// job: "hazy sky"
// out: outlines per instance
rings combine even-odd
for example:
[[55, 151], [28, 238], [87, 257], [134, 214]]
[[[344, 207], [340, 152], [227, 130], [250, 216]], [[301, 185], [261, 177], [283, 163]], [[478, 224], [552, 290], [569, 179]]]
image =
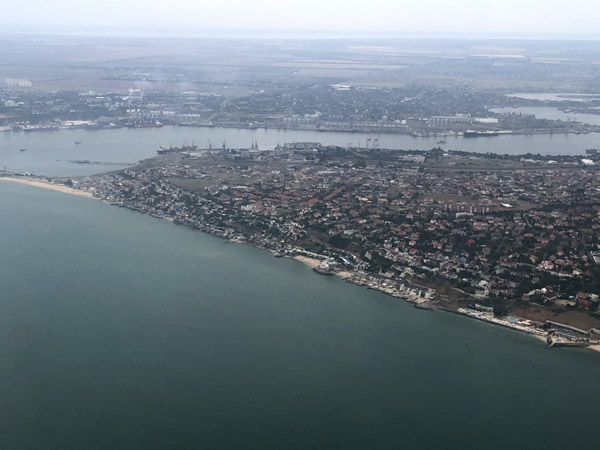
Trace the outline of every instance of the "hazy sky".
[[85, 0], [5, 0], [0, 17], [0, 28], [10, 29], [20, 26], [62, 26], [173, 27], [270, 29], [351, 30], [380, 30], [400, 32], [437, 32], [548, 33], [552, 34], [577, 33], [599, 34], [600, 0], [363, 0], [212, 0]]

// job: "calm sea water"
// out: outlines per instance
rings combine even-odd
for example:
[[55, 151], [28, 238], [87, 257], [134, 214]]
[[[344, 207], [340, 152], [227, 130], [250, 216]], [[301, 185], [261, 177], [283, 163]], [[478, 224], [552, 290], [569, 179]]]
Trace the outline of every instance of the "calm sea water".
[[[576, 135], [563, 135], [502, 136], [490, 138], [435, 137], [429, 138], [417, 138], [404, 135], [347, 133], [283, 130], [243, 130], [239, 129], [171, 127], [149, 129], [126, 129], [88, 131], [82, 130], [69, 130], [36, 133], [10, 132], [0, 133], [0, 169], [32, 172], [38, 174], [58, 176], [71, 176], [104, 172], [119, 168], [113, 166], [72, 164], [67, 161], [84, 159], [105, 162], [134, 163], [138, 160], [155, 156], [158, 146], [189, 144], [193, 142], [200, 147], [207, 147], [210, 143], [217, 148], [225, 142], [227, 146], [247, 148], [257, 141], [261, 148], [269, 149], [286, 142], [301, 141], [315, 141], [325, 144], [345, 146], [349, 144], [355, 146], [365, 146], [368, 139], [378, 138], [380, 148], [405, 149], [429, 149], [440, 146], [446, 149], [515, 154], [533, 153], [548, 154], [584, 154], [586, 149], [600, 147], [600, 134]], [[19, 148], [28, 148], [27, 152], [21, 152]], [[446, 143], [437, 143], [444, 138]]]
[[294, 260], [273, 258], [268, 252], [230, 243], [170, 223], [91, 200], [0, 181], [0, 449], [9, 450], [288, 449], [592, 449], [597, 442], [600, 366], [597, 353], [545, 348], [545, 344], [527, 336], [446, 313], [420, 311], [399, 300], [317, 274]]

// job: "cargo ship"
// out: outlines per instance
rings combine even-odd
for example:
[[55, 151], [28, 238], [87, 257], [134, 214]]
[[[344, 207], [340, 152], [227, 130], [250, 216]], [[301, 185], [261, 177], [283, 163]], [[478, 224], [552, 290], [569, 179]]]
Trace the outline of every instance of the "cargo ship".
[[488, 137], [497, 136], [500, 134], [496, 131], [482, 131], [470, 130], [466, 130], [463, 134], [464, 137]]
[[163, 123], [157, 120], [153, 121], [150, 121], [144, 120], [142, 121], [137, 121], [130, 123], [126, 124], [128, 128], [158, 128], [163, 127]]
[[181, 146], [183, 147], [173, 147], [171, 146], [167, 148], [167, 147], [160, 146], [156, 153], [161, 154], [175, 153], [182, 152], [193, 152], [198, 150], [198, 147], [193, 144], [188, 146], [186, 145]]
[[27, 132], [41, 132], [54, 131], [58, 131], [60, 127], [56, 126], [49, 125], [37, 126], [33, 126], [30, 125], [22, 127], [22, 131]]

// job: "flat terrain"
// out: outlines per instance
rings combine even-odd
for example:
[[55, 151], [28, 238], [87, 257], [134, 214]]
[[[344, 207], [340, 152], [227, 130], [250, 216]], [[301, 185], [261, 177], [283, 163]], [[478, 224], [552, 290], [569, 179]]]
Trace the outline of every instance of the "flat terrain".
[[598, 76], [592, 61], [600, 61], [600, 45], [596, 42], [547, 42], [542, 41], [381, 38], [363, 39], [212, 39], [52, 36], [0, 34], [0, 79], [10, 77], [31, 79], [39, 89], [86, 88], [101, 91], [125, 91], [130, 85], [122, 81], [137, 81], [140, 85], [169, 90], [187, 83], [187, 89], [206, 82], [227, 82], [227, 87], [241, 94], [253, 92], [255, 82], [301, 81], [328, 80], [332, 82], [379, 87], [397, 87], [412, 83], [433, 86], [466, 85], [479, 89], [578, 90], [592, 86]]

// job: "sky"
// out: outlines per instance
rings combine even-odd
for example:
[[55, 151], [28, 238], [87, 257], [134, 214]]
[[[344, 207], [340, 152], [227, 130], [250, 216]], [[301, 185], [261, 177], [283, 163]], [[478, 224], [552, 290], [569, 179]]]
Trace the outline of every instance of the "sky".
[[492, 33], [561, 35], [566, 34], [599, 34], [600, 0], [355, 0], [100, 0], [6, 0], [0, 15], [0, 30], [11, 31], [39, 27], [56, 27], [62, 29], [104, 27], [126, 30], [137, 27], [170, 28], [181, 27], [189, 30], [222, 29], [356, 31], [376, 31], [400, 33]]

